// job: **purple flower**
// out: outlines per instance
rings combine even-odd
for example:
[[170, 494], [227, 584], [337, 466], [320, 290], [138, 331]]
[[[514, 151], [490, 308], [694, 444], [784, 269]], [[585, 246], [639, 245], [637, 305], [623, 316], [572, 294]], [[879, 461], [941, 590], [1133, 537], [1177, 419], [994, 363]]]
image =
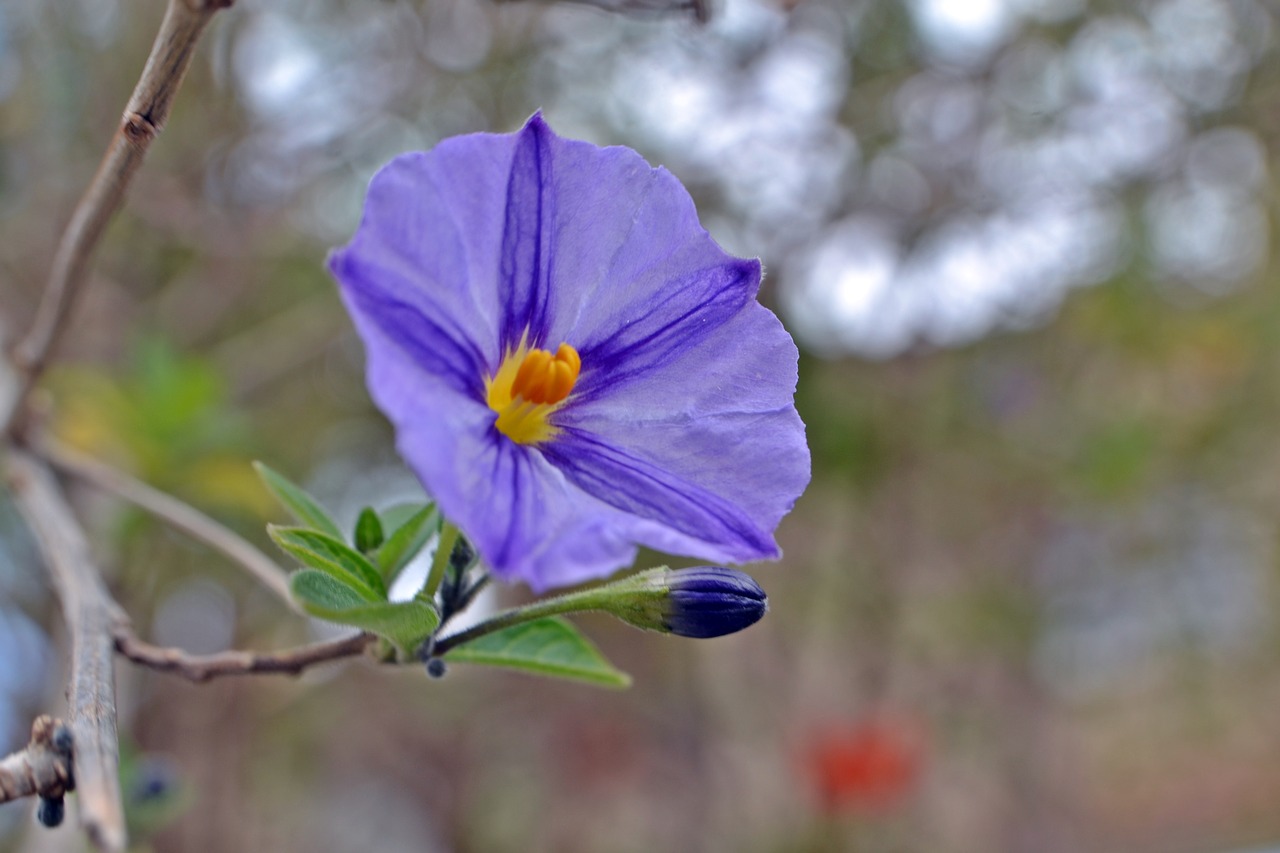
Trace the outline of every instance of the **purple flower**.
[[368, 353], [368, 384], [374, 400], [395, 425], [398, 449], [449, 518], [472, 540], [497, 577], [525, 581], [537, 591], [598, 578], [634, 561], [637, 545], [730, 564], [779, 555], [772, 532], [809, 480], [809, 455], [794, 401], [797, 349], [774, 315], [756, 302], [761, 264], [726, 255], [699, 225], [690, 196], [668, 171], [650, 168], [633, 150], [561, 139], [536, 115], [515, 135], [476, 134], [446, 140], [431, 151], [399, 156], [373, 177], [359, 231], [329, 262]]

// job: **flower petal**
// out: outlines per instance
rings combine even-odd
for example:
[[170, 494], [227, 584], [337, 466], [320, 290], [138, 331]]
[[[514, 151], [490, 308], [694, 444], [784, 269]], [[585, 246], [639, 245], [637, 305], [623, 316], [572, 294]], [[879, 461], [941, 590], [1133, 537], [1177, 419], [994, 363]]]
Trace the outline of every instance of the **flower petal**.
[[583, 432], [567, 431], [542, 449], [547, 459], [570, 481], [587, 493], [627, 513], [665, 528], [658, 534], [651, 530], [642, 542], [663, 549], [711, 560], [738, 562], [776, 556], [780, 553], [770, 532], [761, 527], [735, 503], [717, 495], [670, 470], [599, 437]]
[[[634, 375], [618, 385], [607, 384], [586, 400], [577, 400], [556, 417], [565, 435], [603, 436], [623, 453], [667, 474], [670, 482], [694, 483], [704, 495], [688, 495], [697, 504], [729, 503], [752, 525], [719, 525], [706, 518], [697, 530], [688, 526], [698, 513], [674, 512], [675, 506], [649, 518], [682, 519], [671, 526], [723, 550], [719, 556], [705, 549], [696, 556], [735, 561], [777, 555], [771, 536], [764, 547], [759, 534], [744, 535], [735, 543], [735, 528], [772, 531], [808, 483], [810, 472], [803, 425], [793, 404], [799, 353], [772, 312], [753, 302], [708, 335], [689, 333], [697, 341], [653, 370]], [[616, 475], [578, 478], [566, 468], [567, 475], [595, 497], [620, 508], [634, 505], [645, 481]], [[641, 501], [657, 508], [667, 499], [652, 493]], [[555, 454], [562, 439], [556, 438], [546, 451]], [[577, 445], [560, 453], [577, 453]]]
[[[365, 342], [371, 364], [376, 357], [374, 349], [391, 348], [403, 351], [417, 368], [442, 381], [454, 391], [478, 401], [483, 398], [486, 359], [480, 347], [453, 315], [424, 293], [405, 296], [394, 287], [401, 281], [394, 272], [379, 263], [378, 258], [351, 252], [331, 262], [331, 268], [344, 284], [344, 300]], [[396, 404], [400, 395], [390, 395], [384, 390], [381, 396]], [[421, 394], [426, 389], [417, 389], [414, 393]]]
[[[759, 262], [729, 259], [722, 263], [679, 273], [673, 272], [662, 280], [662, 285], [622, 305], [623, 314], [634, 319], [625, 323], [603, 323], [582, 336], [587, 338], [579, 348], [584, 374], [576, 389], [584, 401], [605, 393], [613, 394], [622, 386], [653, 370], [666, 371], [671, 363], [699, 347], [706, 336], [740, 312], [753, 304], [760, 277]], [[672, 267], [680, 267], [680, 258], [673, 258]]]
[[492, 440], [483, 442], [467, 441], [474, 452], [463, 478], [455, 484], [460, 491], [458, 497], [438, 495], [442, 507], [470, 537], [499, 579], [526, 581], [536, 592], [598, 578], [632, 562], [637, 551], [634, 541], [625, 535], [621, 514], [578, 490], [536, 450], [510, 442], [494, 430]]
[[553, 296], [551, 282], [555, 255], [550, 245], [559, 198], [553, 179], [550, 147], [556, 139], [539, 114], [535, 114], [517, 135], [506, 188], [501, 250], [501, 268], [497, 283], [502, 310], [501, 343], [505, 349], [514, 349], [527, 333], [532, 341], [541, 345], [546, 338]]
[[[502, 222], [490, 205], [475, 204], [473, 194], [502, 193], [502, 176], [509, 167], [511, 143], [496, 135], [479, 135], [442, 142], [432, 153], [411, 153], [396, 158], [376, 174], [370, 184], [362, 221], [350, 244], [332, 253], [329, 265], [354, 310], [379, 303], [416, 311], [461, 344], [482, 355], [485, 367], [495, 366], [500, 354], [494, 333], [498, 317], [497, 295], [492, 288], [476, 288], [473, 282], [494, 279]], [[457, 168], [474, 172], [465, 186], [458, 185]]]

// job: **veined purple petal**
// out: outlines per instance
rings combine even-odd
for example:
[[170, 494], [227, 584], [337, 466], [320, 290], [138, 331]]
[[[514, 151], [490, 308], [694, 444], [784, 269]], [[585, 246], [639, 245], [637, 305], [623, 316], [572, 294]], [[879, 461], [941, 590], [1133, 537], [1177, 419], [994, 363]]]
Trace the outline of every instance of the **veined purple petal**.
[[[499, 312], [497, 293], [491, 288], [475, 288], [472, 282], [496, 275], [501, 218], [454, 183], [458, 167], [475, 172], [470, 190], [484, 192], [486, 178], [490, 179], [489, 193], [502, 193], [502, 184], [492, 179], [496, 171], [509, 169], [511, 146], [503, 136], [481, 135], [443, 142], [432, 152], [401, 155], [379, 171], [371, 182], [360, 227], [349, 244], [331, 254], [329, 266], [356, 321], [399, 323], [399, 329], [390, 329], [386, 341], [405, 348], [426, 341], [431, 348], [442, 334], [457, 351], [423, 361], [424, 369], [453, 371], [455, 388], [460, 381], [472, 387], [495, 368], [502, 355], [493, 329]], [[427, 331], [420, 339], [405, 325], [421, 322]], [[472, 368], [474, 379], [464, 381], [459, 372]]]
[[684, 540], [681, 551], [700, 558], [738, 562], [778, 556], [779, 552], [771, 534], [736, 504], [644, 458], [612, 444], [603, 437], [573, 430], [566, 430], [542, 450], [545, 456], [568, 480], [588, 494], [627, 513], [670, 529]]
[[[538, 451], [513, 443], [494, 431], [484, 441], [469, 437], [472, 451], [469, 468], [457, 484], [460, 494], [441, 504], [461, 529], [465, 530], [498, 577], [507, 580], [525, 580], [535, 591], [582, 582], [601, 576], [601, 565], [618, 567], [635, 559], [635, 542], [620, 533], [619, 512], [582, 494]], [[450, 505], [456, 505], [460, 512], [450, 512]]]
[[551, 245], [558, 198], [553, 180], [553, 167], [550, 149], [554, 136], [539, 115], [535, 115], [517, 136], [506, 191], [501, 257], [501, 274], [497, 283], [502, 307], [501, 341], [505, 349], [514, 349], [526, 334], [535, 344], [544, 344], [548, 330], [549, 314], [554, 296], [552, 286], [555, 258]]
[[419, 293], [413, 301], [406, 301], [381, 283], [395, 279], [395, 273], [380, 268], [375, 260], [350, 253], [333, 262], [334, 273], [341, 275], [347, 284], [343, 295], [366, 340], [376, 335], [389, 345], [404, 350], [419, 368], [448, 384], [451, 388], [476, 400], [482, 399], [484, 394], [483, 378], [488, 370], [484, 355], [463, 326], [446, 310], [442, 309], [428, 296]]
[[[773, 531], [809, 480], [809, 456], [802, 424], [792, 402], [797, 376], [798, 351], [775, 316], [754, 301], [713, 332], [696, 337], [696, 343], [667, 361], [661, 370], [653, 370], [569, 406], [556, 419], [567, 432], [583, 432], [600, 436], [679, 481], [693, 484], [738, 508], [762, 530]], [[634, 500], [638, 483], [627, 482], [627, 495], [613, 493], [622, 480], [599, 479], [589, 491], [609, 504], [623, 506]], [[726, 550], [727, 556], [705, 555], [712, 560], [743, 559]]]
[[[624, 315], [633, 318], [627, 323], [609, 323], [587, 335], [579, 350], [585, 366], [584, 374], [576, 389], [581, 400], [607, 394], [653, 370], [663, 371], [679, 357], [700, 347], [705, 337], [753, 302], [760, 278], [760, 262], [734, 259], [715, 266], [695, 269], [666, 278], [664, 287], [622, 307]], [[608, 299], [604, 294], [597, 294], [597, 298]]]

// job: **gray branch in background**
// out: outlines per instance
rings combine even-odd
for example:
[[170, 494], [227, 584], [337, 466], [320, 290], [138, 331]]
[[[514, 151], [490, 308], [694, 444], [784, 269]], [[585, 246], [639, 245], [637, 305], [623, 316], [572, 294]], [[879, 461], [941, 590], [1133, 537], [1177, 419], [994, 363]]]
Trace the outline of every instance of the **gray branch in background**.
[[86, 455], [48, 439], [42, 439], [38, 451], [51, 465], [65, 473], [132, 503], [186, 534], [218, 551], [239, 565], [272, 592], [294, 612], [302, 613], [289, 592], [287, 573], [269, 557], [238, 534], [187, 504]]
[[128, 622], [108, 592], [96, 568], [83, 533], [66, 502], [61, 489], [47, 465], [26, 452], [13, 448], [7, 455], [7, 479], [16, 504], [30, 526], [57, 593], [71, 640], [71, 676], [68, 691], [69, 721], [74, 743], [74, 770], [81, 824], [97, 850], [118, 853], [126, 848], [126, 832], [119, 785], [118, 746], [113, 658], [116, 631]]

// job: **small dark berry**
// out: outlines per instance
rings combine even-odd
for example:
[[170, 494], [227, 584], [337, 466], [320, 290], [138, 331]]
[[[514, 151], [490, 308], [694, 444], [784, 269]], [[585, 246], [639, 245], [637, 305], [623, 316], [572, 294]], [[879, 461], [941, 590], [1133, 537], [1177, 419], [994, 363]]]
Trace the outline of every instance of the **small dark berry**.
[[427, 673], [431, 678], [438, 679], [444, 677], [447, 671], [446, 663], [440, 658], [431, 658], [426, 663], [426, 669]]
[[52, 738], [52, 744], [59, 752], [66, 753], [70, 753], [73, 745], [73, 736], [69, 727], [60, 723], [55, 729]]
[[53, 798], [40, 797], [36, 813], [36, 818], [42, 825], [48, 828], [55, 828], [62, 824], [65, 816], [65, 801], [63, 797]]

